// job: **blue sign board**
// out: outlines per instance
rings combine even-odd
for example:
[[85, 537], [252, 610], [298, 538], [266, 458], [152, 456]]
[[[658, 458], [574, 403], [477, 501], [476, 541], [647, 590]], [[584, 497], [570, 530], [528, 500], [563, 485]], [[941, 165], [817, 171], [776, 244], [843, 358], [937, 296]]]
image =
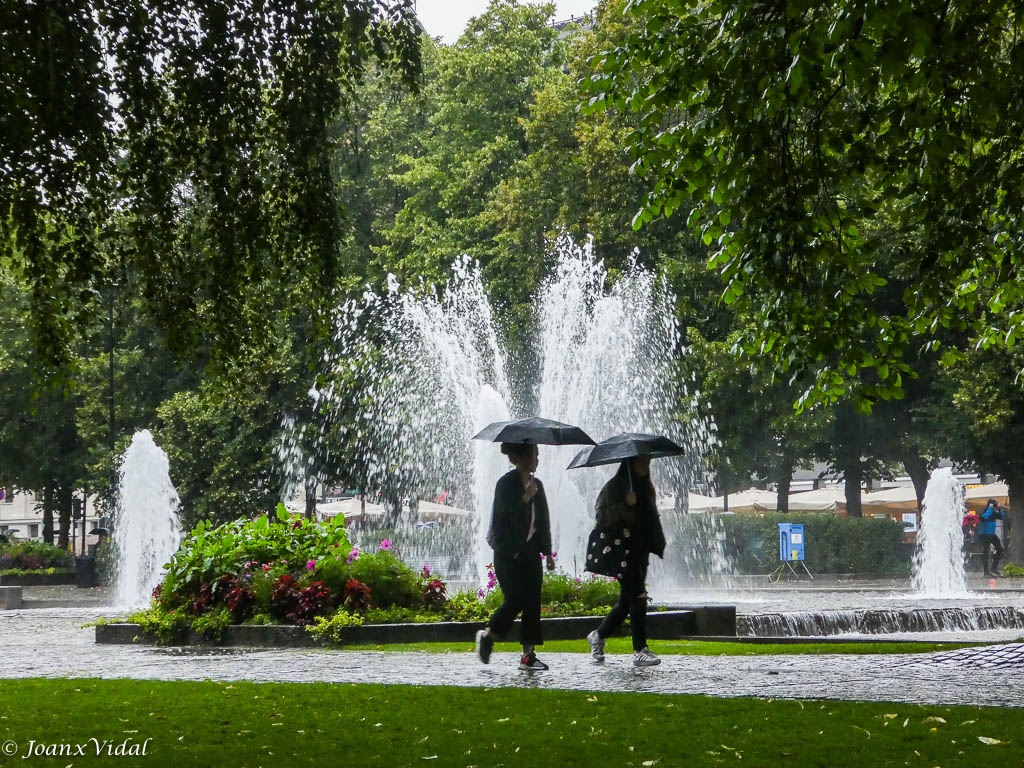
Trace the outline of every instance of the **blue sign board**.
[[781, 561], [803, 561], [805, 553], [804, 532], [804, 524], [778, 523], [779, 531], [779, 557]]

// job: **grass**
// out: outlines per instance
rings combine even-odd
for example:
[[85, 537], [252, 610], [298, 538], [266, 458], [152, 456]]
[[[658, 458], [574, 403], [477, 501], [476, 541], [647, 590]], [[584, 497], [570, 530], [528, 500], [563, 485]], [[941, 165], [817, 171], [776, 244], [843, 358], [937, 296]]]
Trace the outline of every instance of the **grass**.
[[[1020, 766], [1024, 733], [1024, 713], [1015, 710], [846, 702], [810, 702], [638, 694], [611, 694], [530, 689], [480, 689], [370, 685], [157, 682], [129, 680], [26, 680], [5, 680], [0, 687], [0, 746], [0, 765], [51, 766], [204, 766], [256, 768], [260, 766], [477, 766], [481, 768], [548, 766], [831, 766], [874, 768], [885, 766]], [[32, 740], [38, 749], [83, 749], [83, 755], [34, 756], [21, 763]], [[115, 758], [121, 744], [124, 751], [147, 749], [146, 756]]]

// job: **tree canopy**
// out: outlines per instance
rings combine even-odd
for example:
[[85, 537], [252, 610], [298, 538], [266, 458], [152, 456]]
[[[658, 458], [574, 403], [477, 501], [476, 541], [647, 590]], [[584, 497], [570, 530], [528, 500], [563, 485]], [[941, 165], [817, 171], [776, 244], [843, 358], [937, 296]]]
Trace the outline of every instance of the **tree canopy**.
[[[940, 1], [758, 3], [751, 0], [632, 0], [631, 35], [593, 58], [594, 73], [587, 82], [590, 108], [636, 113], [640, 121], [626, 140], [650, 188], [635, 220], [638, 226], [685, 211], [688, 224], [712, 250], [709, 263], [725, 280], [724, 302], [750, 304], [761, 320], [745, 338], [746, 348], [780, 372], [814, 371], [814, 384], [800, 400], [836, 400], [849, 393], [862, 408], [901, 393], [904, 378], [914, 373], [905, 358], [912, 337], [924, 334], [938, 347], [938, 329], [973, 328], [983, 345], [1012, 343], [1021, 332], [1021, 217], [1024, 206], [1021, 136], [1024, 125], [1024, 40], [1018, 3], [956, 4]], [[877, 293], [884, 288], [899, 299], [897, 306], [878, 304]], [[1010, 322], [992, 323], [992, 315], [1004, 315]]]

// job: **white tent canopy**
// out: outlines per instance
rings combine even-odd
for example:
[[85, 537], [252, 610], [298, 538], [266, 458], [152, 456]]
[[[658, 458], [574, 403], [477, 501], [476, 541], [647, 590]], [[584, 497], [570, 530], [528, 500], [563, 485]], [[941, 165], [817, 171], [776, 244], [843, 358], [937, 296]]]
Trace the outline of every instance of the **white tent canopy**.
[[790, 511], [828, 511], [833, 512], [842, 511], [846, 504], [845, 489], [841, 487], [829, 487], [814, 490], [790, 494], [788, 498], [788, 507]]
[[472, 515], [470, 511], [428, 501], [420, 500], [417, 504], [417, 513], [419, 521], [427, 522], [434, 521], [448, 524], [462, 521], [470, 519]]
[[332, 502], [316, 504], [318, 518], [322, 521], [328, 520], [342, 513], [346, 521], [362, 520], [365, 511], [366, 518], [383, 518], [385, 511], [383, 505], [366, 502], [364, 507], [364, 502], [355, 497]]
[[1008, 505], [1009, 500], [1007, 483], [997, 482], [988, 484], [967, 488], [966, 495], [967, 507], [976, 511], [980, 511], [984, 509], [989, 498], [993, 498], [1002, 505]]
[[876, 513], [884, 511], [897, 511], [916, 512], [918, 508], [916, 491], [913, 485], [896, 487], [882, 491], [862, 494], [862, 507], [866, 511]]
[[[775, 511], [777, 507], [777, 492], [751, 488], [745, 491], [727, 495], [728, 511], [732, 512]], [[719, 496], [714, 498], [714, 508], [725, 512], [726, 496]]]
[[[721, 509], [721, 503], [713, 497], [704, 496], [698, 493], [690, 492], [688, 495], [688, 512], [698, 512], [717, 511]], [[659, 495], [657, 499], [657, 505], [660, 513], [674, 512], [675, 509], [676, 497], [671, 495]]]

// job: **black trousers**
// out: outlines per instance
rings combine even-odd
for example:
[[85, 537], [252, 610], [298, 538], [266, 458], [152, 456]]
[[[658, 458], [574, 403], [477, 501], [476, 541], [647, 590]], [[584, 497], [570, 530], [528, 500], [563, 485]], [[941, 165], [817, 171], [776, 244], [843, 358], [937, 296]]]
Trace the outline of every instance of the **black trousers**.
[[598, 629], [599, 636], [606, 639], [621, 626], [627, 616], [629, 617], [634, 651], [638, 651], [647, 646], [646, 624], [647, 600], [645, 583], [647, 566], [637, 569], [631, 569], [619, 580], [620, 588], [619, 601], [604, 618]]
[[[979, 534], [978, 539], [982, 546], [983, 562], [983, 569], [986, 574], [997, 570], [999, 562], [1003, 554], [1003, 547], [997, 534]], [[994, 557], [992, 561], [991, 572], [989, 566], [989, 548], [990, 544], [994, 549]]]
[[504, 601], [491, 617], [488, 627], [499, 637], [504, 637], [511, 628], [517, 615], [522, 614], [520, 637], [520, 642], [525, 645], [543, 645], [540, 617], [541, 612], [542, 562], [538, 552], [526, 551], [517, 557], [495, 553], [494, 560], [495, 575], [502, 590]]

